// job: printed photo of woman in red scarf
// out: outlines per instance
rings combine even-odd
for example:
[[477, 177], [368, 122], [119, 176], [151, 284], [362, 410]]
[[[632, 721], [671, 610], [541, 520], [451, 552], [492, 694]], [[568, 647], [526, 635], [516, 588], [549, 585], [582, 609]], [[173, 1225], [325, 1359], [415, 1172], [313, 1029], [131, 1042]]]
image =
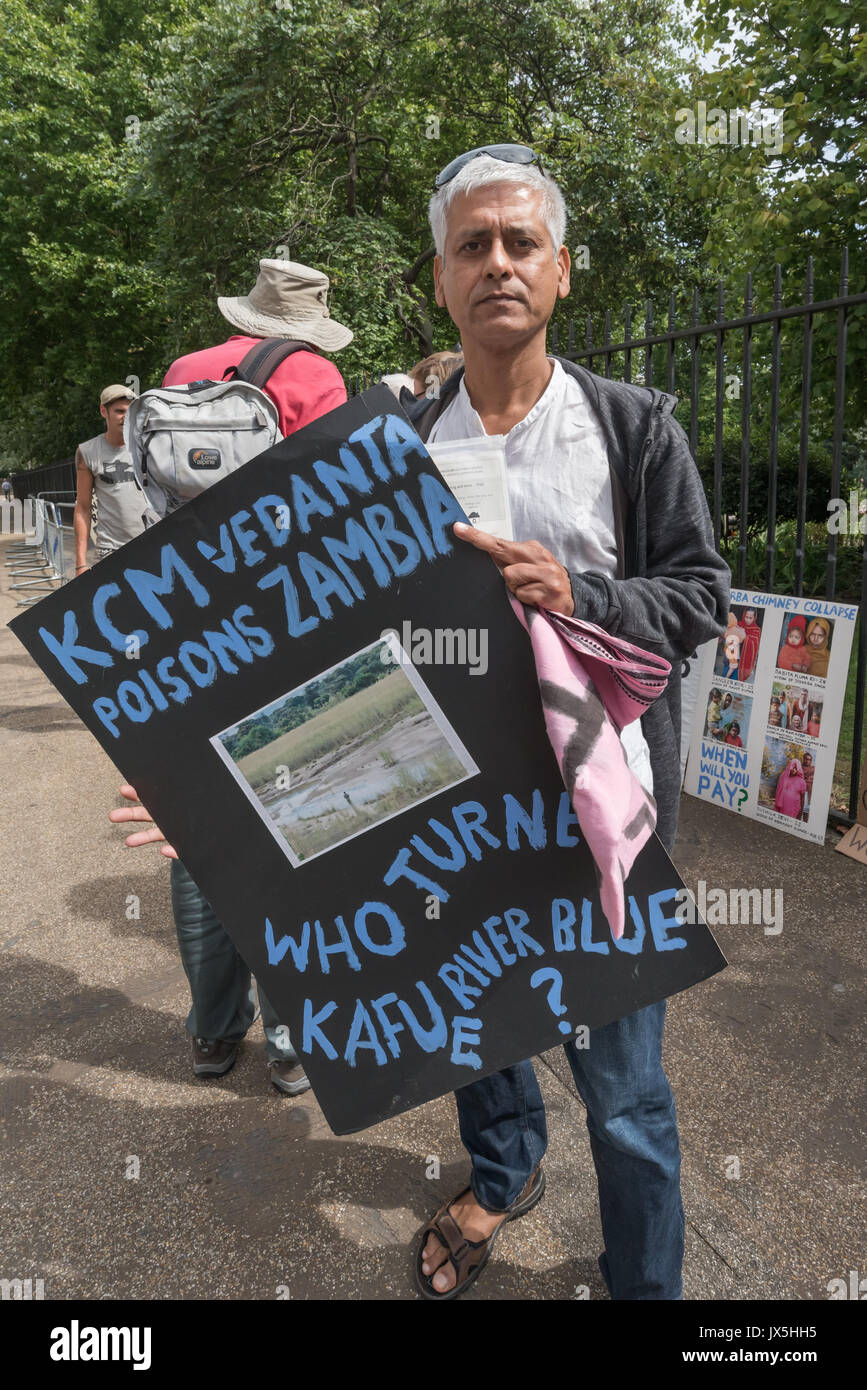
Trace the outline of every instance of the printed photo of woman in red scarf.
[[801, 819], [807, 791], [807, 786], [801, 761], [796, 758], [791, 758], [778, 778], [774, 802], [774, 809], [784, 815], [797, 819]]
[[741, 605], [732, 605], [745, 635], [741, 645], [739, 668], [739, 680], [744, 681], [753, 681], [758, 658], [764, 610], [746, 607], [739, 611]]
[[784, 638], [778, 654], [776, 664], [779, 669], [801, 673], [810, 671], [811, 659], [810, 653], [805, 644], [806, 638], [806, 616], [796, 614], [789, 619]]
[[769, 733], [764, 742], [758, 797], [759, 805], [795, 820], [806, 821], [809, 815], [816, 756], [800, 740], [775, 737]]

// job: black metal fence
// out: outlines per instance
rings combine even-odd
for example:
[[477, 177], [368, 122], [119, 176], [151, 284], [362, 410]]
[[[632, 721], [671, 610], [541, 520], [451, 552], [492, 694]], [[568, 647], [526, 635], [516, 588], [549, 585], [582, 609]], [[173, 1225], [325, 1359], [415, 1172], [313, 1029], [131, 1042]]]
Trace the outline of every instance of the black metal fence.
[[[816, 552], [815, 536], [808, 538], [808, 498], [814, 520], [827, 518], [827, 502], [840, 497], [848, 423], [850, 453], [862, 422], [847, 423], [847, 331], [853, 314], [867, 304], [867, 292], [849, 294], [848, 253], [842, 253], [838, 296], [815, 302], [813, 261], [808, 262], [802, 303], [783, 306], [781, 267], [775, 269], [771, 309], [755, 312], [752, 275], [747, 275], [742, 312], [726, 319], [724, 284], [717, 285], [715, 317], [701, 322], [699, 291], [694, 289], [688, 323], [677, 325], [675, 294], [670, 296], [665, 327], [657, 327], [651, 302], [646, 303], [642, 333], [635, 338], [631, 308], [624, 309], [622, 337], [612, 342], [612, 314], [605, 312], [602, 342], [593, 340], [592, 321], [587, 317], [583, 347], [576, 346], [575, 321], [569, 321], [562, 346], [556, 325], [551, 334], [551, 350], [607, 376], [632, 382], [636, 357], [640, 381], [688, 399], [690, 448], [703, 473], [718, 549], [729, 558], [737, 587], [804, 594], [806, 561]], [[822, 533], [822, 580], [809, 591], [837, 599], [843, 559], [846, 573], [846, 601], [860, 603], [862, 617], [858, 624], [848, 818], [854, 820], [857, 806], [867, 680], [867, 543], [861, 534], [842, 534], [814, 525]], [[75, 490], [74, 467], [71, 459], [12, 476], [16, 496], [22, 499], [41, 491]], [[833, 376], [833, 408], [829, 412], [824, 401], [818, 426], [814, 396], [815, 347], [821, 336], [823, 351], [820, 364], [826, 382]], [[731, 422], [732, 386], [736, 383], [740, 437], [737, 461], [726, 455], [726, 431]], [[780, 565], [780, 534], [794, 523], [792, 564]], [[826, 432], [830, 465], [824, 474], [815, 465], [816, 436]], [[347, 383], [353, 395], [379, 381], [381, 373], [365, 373]], [[787, 448], [792, 460], [788, 479], [781, 454]], [[797, 341], [783, 337], [789, 329], [800, 330]], [[762, 550], [762, 563], [756, 570], [756, 545]], [[862, 458], [867, 472], [867, 433]]]
[[[867, 675], [867, 543], [862, 535], [839, 535], [828, 528], [828, 502], [840, 496], [846, 440], [847, 332], [852, 315], [867, 304], [867, 293], [849, 294], [848, 253], [842, 253], [837, 297], [815, 301], [813, 260], [808, 262], [802, 303], [783, 306], [781, 268], [776, 266], [769, 310], [755, 311], [752, 275], [747, 276], [741, 312], [726, 318], [724, 284], [716, 286], [716, 311], [712, 321], [702, 321], [699, 291], [694, 289], [688, 322], [677, 325], [676, 296], [671, 293], [665, 325], [656, 324], [652, 302], [646, 302], [642, 332], [634, 337], [632, 309], [624, 308], [622, 337], [612, 340], [612, 312], [605, 312], [602, 339], [594, 341], [591, 319], [587, 316], [583, 347], [577, 345], [574, 319], [562, 334], [552, 326], [550, 350], [608, 377], [641, 382], [680, 396], [679, 419], [688, 401], [689, 419], [681, 418], [706, 486], [717, 547], [730, 562], [736, 587], [804, 595], [806, 559], [814, 560], [821, 531], [821, 571], [818, 585], [812, 564], [810, 592], [838, 599], [842, 555], [845, 562], [845, 601], [861, 605], [855, 654], [855, 685], [848, 815], [835, 817], [851, 823], [857, 809]], [[817, 422], [814, 395], [815, 345], [821, 335], [823, 381], [833, 379], [833, 406]], [[737, 386], [739, 441], [736, 458], [726, 448], [733, 383]], [[792, 551], [784, 568], [780, 563], [780, 534], [794, 530]], [[379, 374], [366, 373], [348, 384], [353, 395], [379, 381]], [[830, 456], [829, 466], [820, 472], [816, 462], [817, 449]], [[867, 475], [867, 431], [861, 458]], [[813, 534], [808, 536], [808, 498]], [[854, 437], [858, 421], [848, 427]]]
[[[821, 507], [827, 549], [822, 593], [831, 601], [838, 597], [840, 543], [860, 554], [860, 580], [846, 601], [861, 603], [855, 659], [855, 684], [848, 816], [839, 819], [854, 820], [857, 808], [867, 682], [867, 541], [859, 534], [842, 536], [827, 526], [828, 503], [841, 495], [847, 383], [847, 332], [851, 314], [867, 302], [867, 293], [848, 293], [848, 253], [843, 251], [837, 297], [820, 301], [813, 299], [814, 271], [812, 257], [807, 264], [803, 303], [783, 307], [781, 267], [775, 268], [772, 308], [755, 313], [752, 276], [747, 274], [742, 313], [726, 318], [723, 284], [717, 285], [717, 312], [712, 322], [700, 322], [698, 290], [694, 290], [689, 324], [677, 326], [674, 294], [670, 296], [666, 327], [660, 331], [654, 323], [652, 303], [647, 302], [642, 334], [633, 337], [631, 309], [624, 310], [622, 339], [612, 342], [610, 311], [605, 314], [603, 342], [593, 342], [591, 319], [587, 317], [584, 348], [576, 348], [574, 320], [569, 323], [566, 350], [560, 349], [556, 327], [552, 333], [552, 350], [610, 378], [617, 358], [622, 381], [633, 381], [633, 354], [642, 357], [641, 382], [689, 398], [689, 445], [697, 462], [701, 455], [701, 433], [712, 415], [713, 441], [712, 478], [705, 477], [717, 548], [726, 554], [730, 538], [738, 540], [732, 568], [735, 585], [768, 592], [774, 590], [778, 550], [778, 491], [781, 435], [795, 414], [792, 392], [780, 408], [784, 324], [800, 326], [800, 378], [797, 405], [797, 482], [793, 568], [783, 592], [804, 593], [814, 354], [817, 323], [830, 320], [834, 331], [834, 386], [830, 444], [830, 471]], [[728, 384], [736, 380], [740, 405], [739, 481], [733, 538], [724, 507], [724, 424]], [[758, 485], [766, 503], [763, 575], [748, 574], [752, 518], [751, 489]], [[757, 329], [765, 328], [763, 387], [766, 425], [760, 454], [753, 444], [755, 384], [754, 346]], [[713, 410], [702, 411], [702, 384], [710, 374], [713, 388]], [[728, 375], [736, 360], [740, 375]]]
[[74, 459], [70, 458], [29, 470], [9, 474], [14, 497], [22, 501], [41, 492], [75, 494], [76, 486]]

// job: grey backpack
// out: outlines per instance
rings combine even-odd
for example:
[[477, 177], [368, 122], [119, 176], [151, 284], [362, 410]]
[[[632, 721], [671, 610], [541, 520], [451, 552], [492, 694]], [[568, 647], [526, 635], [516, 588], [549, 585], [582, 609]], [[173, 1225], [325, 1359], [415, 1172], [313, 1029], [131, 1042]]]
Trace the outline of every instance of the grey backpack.
[[297, 350], [316, 351], [306, 343], [280, 338], [265, 339], [247, 353], [238, 366], [227, 370], [233, 378], [219, 382], [204, 380], [185, 385], [146, 390], [130, 404], [123, 425], [135, 475], [147, 501], [144, 523], [150, 526], [282, 439], [276, 405], [261, 389], [282, 361]]

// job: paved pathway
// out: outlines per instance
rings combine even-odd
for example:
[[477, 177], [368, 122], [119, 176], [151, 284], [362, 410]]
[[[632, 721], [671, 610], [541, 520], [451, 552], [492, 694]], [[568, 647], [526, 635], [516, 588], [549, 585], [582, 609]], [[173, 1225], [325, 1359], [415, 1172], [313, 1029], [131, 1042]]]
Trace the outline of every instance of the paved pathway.
[[[0, 921], [0, 1075], [3, 1169], [0, 1209], [1, 1278], [42, 1277], [47, 1298], [416, 1298], [409, 1251], [415, 1233], [433, 1208], [464, 1183], [466, 1168], [450, 1097], [351, 1137], [332, 1136], [311, 1093], [292, 1101], [267, 1083], [260, 1026], [256, 1024], [233, 1071], [220, 1080], [195, 1080], [183, 1026], [188, 996], [174, 941], [166, 860], [154, 850], [128, 850], [107, 817], [121, 779], [109, 760], [4, 626], [15, 609], [6, 590], [5, 542], [0, 545], [0, 687], [2, 870]], [[675, 859], [688, 885], [783, 887], [785, 927], [777, 937], [754, 925], [716, 928], [730, 968], [669, 1003], [666, 1060], [679, 1108], [687, 1230], [686, 1298], [826, 1299], [828, 1280], [864, 1268], [862, 1139], [864, 1035], [863, 929], [867, 916], [867, 869], [825, 847], [810, 846], [685, 796]], [[586, 1285], [592, 1299], [607, 1297], [595, 1259], [601, 1247], [595, 1183], [583, 1112], [559, 1049], [537, 1063], [549, 1118], [548, 1193], [540, 1206], [505, 1232], [471, 1299], [564, 1299]]]

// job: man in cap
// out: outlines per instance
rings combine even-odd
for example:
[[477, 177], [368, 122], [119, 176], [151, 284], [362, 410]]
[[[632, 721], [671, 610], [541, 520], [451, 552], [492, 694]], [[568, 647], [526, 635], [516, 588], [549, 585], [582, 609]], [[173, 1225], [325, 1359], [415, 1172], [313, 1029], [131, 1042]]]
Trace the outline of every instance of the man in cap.
[[[285, 437], [346, 402], [347, 395], [341, 374], [320, 352], [335, 352], [351, 343], [353, 332], [330, 318], [327, 302], [329, 279], [324, 273], [291, 261], [262, 259], [256, 284], [247, 296], [217, 298], [219, 311], [238, 332], [220, 344], [185, 356], [173, 362], [162, 383], [165, 388], [205, 380], [219, 380], [265, 338], [285, 338], [305, 345], [278, 364], [262, 388], [276, 404], [281, 432]], [[223, 1075], [235, 1064], [242, 1040], [255, 1018], [250, 971], [199, 888], [172, 849], [171, 882], [173, 909], [181, 957], [190, 987], [192, 1004], [185, 1026], [192, 1039], [193, 1071], [198, 1076]], [[280, 1092], [295, 1096], [309, 1089], [308, 1080], [291, 1043], [289, 1033], [259, 987], [266, 1055], [271, 1081]], [[125, 808], [110, 813], [114, 821], [148, 819], [142, 808]], [[127, 844], [138, 845], [160, 837], [158, 832], [140, 832], [127, 838]], [[137, 799], [133, 787], [121, 788], [127, 800]]]
[[100, 413], [106, 422], [105, 432], [77, 446], [75, 457], [77, 490], [73, 521], [76, 575], [88, 569], [87, 554], [92, 518], [92, 500], [95, 493], [97, 505], [97, 523], [95, 539], [97, 559], [101, 559], [141, 533], [145, 527], [142, 518], [146, 504], [135, 478], [130, 453], [124, 441], [123, 422], [134, 393], [127, 385], [114, 384], [106, 387], [100, 395]]

